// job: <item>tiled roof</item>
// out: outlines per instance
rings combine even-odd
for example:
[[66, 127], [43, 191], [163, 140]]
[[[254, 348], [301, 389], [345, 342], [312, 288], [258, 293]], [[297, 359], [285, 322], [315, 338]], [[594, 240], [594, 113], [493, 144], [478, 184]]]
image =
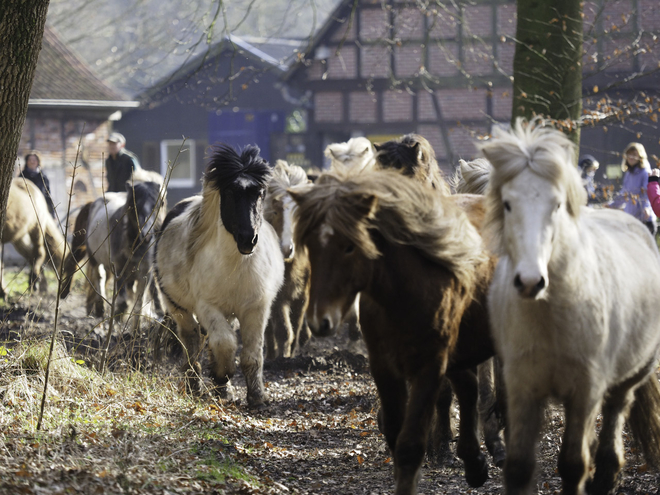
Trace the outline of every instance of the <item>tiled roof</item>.
[[40, 52], [30, 97], [31, 101], [57, 100], [85, 102], [124, 102], [128, 99], [107, 85], [97, 77], [79, 57], [64, 45], [52, 28], [46, 26], [43, 39], [42, 48]]

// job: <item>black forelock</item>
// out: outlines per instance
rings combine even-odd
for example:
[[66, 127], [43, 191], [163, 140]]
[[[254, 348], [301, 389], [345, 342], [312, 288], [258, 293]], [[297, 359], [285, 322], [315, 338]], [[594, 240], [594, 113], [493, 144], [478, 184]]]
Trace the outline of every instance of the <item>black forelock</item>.
[[233, 148], [226, 144], [217, 144], [212, 147], [212, 152], [209, 163], [204, 175], [204, 181], [217, 190], [221, 190], [241, 177], [249, 178], [255, 181], [259, 185], [263, 187], [267, 186], [272, 174], [272, 171], [267, 161], [260, 156], [260, 150], [258, 146], [254, 145], [247, 145], [240, 154]]
[[408, 134], [399, 139], [386, 142], [379, 146], [379, 150], [376, 156], [378, 162], [383, 166], [387, 168], [393, 168], [411, 170], [417, 165], [417, 151], [414, 145], [419, 144], [413, 135]]

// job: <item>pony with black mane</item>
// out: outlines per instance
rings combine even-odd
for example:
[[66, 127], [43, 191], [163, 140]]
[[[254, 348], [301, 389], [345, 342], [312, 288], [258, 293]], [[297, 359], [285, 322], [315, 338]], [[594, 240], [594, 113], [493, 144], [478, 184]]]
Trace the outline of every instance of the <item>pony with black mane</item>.
[[236, 334], [231, 323], [238, 319], [242, 340], [240, 365], [247, 384], [247, 400], [250, 407], [263, 407], [265, 399], [263, 380], [263, 348], [264, 332], [272, 304], [283, 281], [284, 262], [277, 235], [272, 226], [263, 220], [264, 199], [272, 172], [267, 162], [259, 156], [259, 147], [247, 146], [239, 153], [229, 146], [221, 144], [214, 147], [203, 181], [202, 194], [182, 201], [169, 212], [163, 224], [156, 247], [156, 276], [168, 312], [175, 322], [178, 335], [187, 353], [184, 365], [189, 388], [197, 392], [201, 386], [201, 366], [197, 360], [201, 345], [203, 328], [208, 334], [211, 374], [221, 396], [231, 399], [232, 393], [230, 380], [235, 373], [235, 356], [238, 345]]
[[134, 171], [131, 178], [126, 184], [126, 192], [110, 192], [83, 207], [76, 218], [72, 246], [64, 265], [62, 297], [68, 296], [74, 274], [87, 257], [86, 277], [90, 284], [87, 295], [87, 311], [101, 317], [107, 300], [105, 288], [108, 277], [116, 277], [117, 296], [115, 314], [121, 314], [126, 318], [135, 314], [134, 329], [138, 328], [139, 316], [146, 305], [145, 297], [152, 278], [153, 251], [155, 242], [155, 235], [165, 215], [164, 178], [156, 172], [139, 169]]
[[375, 144], [377, 166], [381, 168], [392, 168], [400, 171], [406, 176], [415, 178], [419, 182], [428, 184], [442, 194], [449, 195], [451, 192], [442, 174], [437, 162], [434, 150], [428, 141], [423, 136], [416, 134], [407, 134], [396, 139], [380, 144]]
[[465, 463], [466, 479], [471, 486], [481, 486], [488, 477], [487, 463], [480, 449], [476, 406], [478, 393], [477, 380], [473, 367], [493, 355], [486, 309], [486, 292], [495, 262], [484, 248], [481, 237], [454, 196], [441, 196], [428, 186], [404, 178], [395, 169], [356, 173], [336, 172], [321, 175], [314, 186], [289, 192], [298, 204], [295, 242], [307, 249], [311, 264], [311, 285], [307, 319], [313, 334], [332, 334], [350, 309], [359, 292], [362, 330], [369, 354], [369, 362], [382, 405], [379, 420], [388, 445], [393, 454], [397, 495], [414, 493], [442, 380], [445, 375], [453, 382], [461, 411], [457, 454]]

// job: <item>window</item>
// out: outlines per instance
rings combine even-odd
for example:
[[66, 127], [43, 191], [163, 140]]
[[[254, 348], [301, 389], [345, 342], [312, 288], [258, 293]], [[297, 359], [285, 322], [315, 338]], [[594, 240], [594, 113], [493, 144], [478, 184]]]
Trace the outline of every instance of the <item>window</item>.
[[164, 177], [168, 176], [170, 166], [172, 169], [169, 184], [170, 187], [186, 188], [195, 186], [197, 176], [196, 171], [195, 141], [191, 139], [184, 140], [165, 140], [161, 141], [160, 151], [161, 161], [161, 173]]

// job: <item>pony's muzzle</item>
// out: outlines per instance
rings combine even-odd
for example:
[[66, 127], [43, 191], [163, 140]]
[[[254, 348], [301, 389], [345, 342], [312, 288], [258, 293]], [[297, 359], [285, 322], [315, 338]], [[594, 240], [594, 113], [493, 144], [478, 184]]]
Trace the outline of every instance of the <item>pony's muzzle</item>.
[[545, 277], [543, 275], [539, 276], [521, 276], [519, 272], [514, 278], [514, 282], [513, 283], [518, 292], [521, 297], [526, 298], [535, 299], [547, 285]]
[[328, 337], [334, 335], [337, 327], [339, 323], [338, 321], [333, 321], [332, 317], [327, 314], [319, 318], [315, 317], [316, 316], [307, 319], [310, 330], [314, 336], [319, 337]]
[[236, 241], [238, 249], [241, 254], [246, 255], [252, 254], [257, 244], [258, 240], [258, 234], [255, 233], [254, 235], [250, 234], [246, 235], [238, 234], [236, 237]]
[[286, 262], [293, 258], [294, 250], [294, 246], [291, 242], [290, 244], [282, 244], [281, 249]]

